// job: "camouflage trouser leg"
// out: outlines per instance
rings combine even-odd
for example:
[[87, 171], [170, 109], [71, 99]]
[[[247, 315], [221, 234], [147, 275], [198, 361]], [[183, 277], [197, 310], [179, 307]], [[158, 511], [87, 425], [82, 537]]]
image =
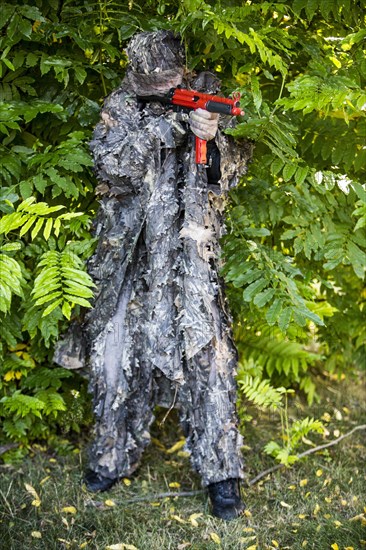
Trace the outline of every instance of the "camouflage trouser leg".
[[[90, 468], [106, 477], [113, 479], [131, 475], [138, 466], [143, 452], [150, 441], [149, 429], [154, 418], [151, 408], [151, 380], [144, 376], [144, 372], [141, 368], [136, 374], [136, 382], [128, 397], [116, 405], [119, 400], [114, 391], [106, 393], [104, 405], [96, 419], [95, 428], [95, 437], [90, 450]], [[136, 384], [142, 385], [136, 391]]]
[[98, 340], [93, 343], [92, 356], [92, 373], [89, 387], [94, 392], [95, 438], [90, 450], [90, 468], [106, 477], [113, 479], [131, 474], [138, 467], [143, 451], [150, 442], [149, 427], [154, 419], [153, 412], [154, 395], [152, 370], [150, 365], [142, 363], [132, 349], [141, 346], [139, 338], [130, 328], [134, 323], [133, 318], [129, 323], [125, 322], [126, 303], [131, 299], [131, 288], [126, 288], [121, 295], [117, 311]]
[[191, 454], [192, 465], [201, 477], [203, 486], [232, 478], [243, 478], [242, 437], [238, 432], [237, 425], [235, 404], [236, 398], [236, 388], [233, 373], [234, 365], [225, 365], [225, 370], [220, 372], [220, 366], [215, 362], [216, 350], [209, 346], [187, 362], [184, 383], [178, 390], [178, 399], [182, 423], [187, 439], [187, 447]]

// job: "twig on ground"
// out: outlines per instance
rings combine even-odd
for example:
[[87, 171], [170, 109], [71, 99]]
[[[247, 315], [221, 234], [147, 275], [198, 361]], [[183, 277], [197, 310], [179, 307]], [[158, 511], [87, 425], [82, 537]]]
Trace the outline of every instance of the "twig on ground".
[[[149, 502], [165, 498], [186, 497], [191, 497], [206, 493], [205, 489], [200, 490], [181, 492], [168, 492], [155, 494], [142, 497], [136, 497], [122, 501], [114, 501], [115, 504], [120, 505], [125, 505], [140, 502]], [[298, 459], [299, 459], [337, 444], [357, 431], [366, 429], [366, 424], [354, 427], [352, 430], [325, 444], [309, 449], [298, 455]], [[264, 477], [284, 467], [284, 464], [279, 464], [260, 473], [252, 479], [247, 482], [248, 486], [251, 486], [255, 484]], [[104, 502], [92, 500], [88, 500], [85, 504], [93, 507], [107, 509], [108, 507]]]
[[[153, 501], [165, 498], [184, 497], [190, 497], [202, 494], [206, 492], [203, 488], [202, 490], [191, 491], [181, 492], [171, 492], [152, 494], [145, 497], [136, 497], [122, 501], [117, 501], [113, 500], [114, 503], [118, 505], [125, 505], [133, 503], [142, 502]], [[86, 505], [93, 506], [99, 508], [107, 508], [104, 502], [92, 500], [86, 501]]]
[[[336, 439], [324, 444], [315, 447], [307, 450], [297, 456], [298, 460], [306, 456], [322, 450], [337, 444], [344, 439], [348, 437], [357, 431], [366, 429], [366, 424], [357, 426], [350, 431], [342, 435]], [[276, 471], [286, 466], [283, 464], [279, 464], [260, 473], [252, 479], [247, 482], [248, 486], [251, 486], [255, 484], [261, 479], [267, 475]]]

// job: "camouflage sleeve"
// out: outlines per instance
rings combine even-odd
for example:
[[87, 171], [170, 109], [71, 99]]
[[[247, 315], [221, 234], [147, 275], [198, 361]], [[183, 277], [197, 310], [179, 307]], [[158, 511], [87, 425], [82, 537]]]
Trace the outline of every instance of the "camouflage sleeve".
[[153, 158], [156, 139], [152, 133], [145, 133], [145, 139], [140, 139], [144, 133], [145, 122], [143, 113], [138, 107], [136, 99], [124, 91], [116, 90], [106, 100], [101, 113], [101, 120], [96, 126], [90, 146], [94, 159], [95, 172], [102, 185], [98, 190], [102, 195], [106, 193], [117, 196], [134, 194], [138, 193], [150, 164], [147, 160]]

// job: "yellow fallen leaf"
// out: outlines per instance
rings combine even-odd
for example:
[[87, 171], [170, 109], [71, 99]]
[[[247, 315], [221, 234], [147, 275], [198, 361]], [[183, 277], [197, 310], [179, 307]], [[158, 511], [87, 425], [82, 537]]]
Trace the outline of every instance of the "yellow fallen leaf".
[[181, 516], [175, 515], [174, 514], [170, 516], [171, 518], [172, 519], [173, 519], [180, 523], [184, 524], [187, 522], [180, 517]]
[[159, 502], [151, 502], [150, 505], [154, 507], [158, 507], [162, 504]]
[[359, 514], [351, 518], [349, 518], [349, 521], [358, 521], [356, 520], [362, 521], [363, 518], [364, 520], [364, 514], [362, 513], [360, 514]]
[[38, 507], [41, 505], [41, 501], [39, 496], [35, 489], [29, 484], [25, 483], [24, 485], [27, 491], [28, 492], [32, 495], [34, 499], [31, 503], [33, 506]]
[[313, 515], [317, 515], [320, 510], [320, 508], [319, 504], [316, 504], [314, 509], [313, 511]]
[[199, 526], [198, 522], [194, 519], [190, 519], [190, 522], [193, 527], [199, 527]]
[[327, 519], [331, 519], [332, 515], [331, 517], [331, 514], [324, 514], [324, 518]]
[[106, 547], [106, 550], [139, 550], [133, 545], [122, 543], [118, 543], [120, 544], [114, 544]]
[[82, 549], [86, 547], [89, 543], [89, 541], [86, 541], [84, 542], [79, 545], [79, 549]]
[[104, 504], [109, 507], [113, 507], [117, 505], [116, 504], [113, 500], [109, 499], [108, 499], [106, 500], [105, 500]]
[[275, 540], [272, 540], [271, 542], [274, 547], [277, 548], [279, 547], [279, 543]]
[[168, 454], [172, 454], [177, 451], [183, 448], [186, 442], [185, 439], [182, 439], [175, 443], [173, 446], [166, 450], [167, 455]]
[[295, 485], [291, 485], [287, 488], [291, 490], [296, 490], [296, 486]]
[[300, 487], [303, 487], [307, 485], [308, 483], [308, 479], [301, 479], [299, 483]]
[[318, 469], [316, 472], [316, 476], [319, 477], [320, 477], [324, 474], [323, 473], [322, 469]]
[[257, 550], [257, 545], [255, 545], [257, 544], [253, 545], [247, 548], [246, 550]]
[[50, 479], [50, 476], [47, 476], [40, 481], [40, 485], [42, 485]]
[[42, 536], [41, 532], [37, 531], [33, 531], [32, 530], [31, 535], [33, 538], [41, 539], [42, 537]]
[[243, 527], [243, 532], [248, 533], [255, 532], [255, 529], [251, 527], [245, 527], [244, 529]]
[[325, 502], [330, 503], [332, 502], [332, 498], [330, 497], [326, 497], [324, 498]]
[[191, 454], [189, 451], [178, 451], [177, 456], [184, 458], [189, 458]]
[[169, 482], [169, 487], [172, 488], [180, 488], [181, 484], [180, 486], [180, 483], [176, 482], [171, 482], [170, 484]]
[[335, 416], [336, 420], [341, 421], [343, 419], [343, 415], [342, 414], [339, 410], [335, 410]]
[[61, 509], [61, 512], [67, 513], [75, 515], [77, 513], [77, 509], [73, 506], [66, 506]]
[[62, 523], [66, 526], [67, 530], [69, 528], [69, 524], [67, 520], [65, 519], [67, 518], [62, 517]]
[[252, 513], [247, 509], [244, 510], [244, 515], [247, 517], [252, 517]]
[[287, 503], [283, 501], [280, 502], [281, 506], [282, 506], [286, 508], [292, 508], [292, 506]]
[[349, 547], [345, 547], [344, 550], [354, 550], [354, 547], [353, 547], [347, 546]]
[[305, 519], [307, 516], [307, 514], [298, 514], [298, 518], [301, 519]]
[[214, 532], [211, 532], [210, 535], [210, 537], [214, 543], [219, 545], [221, 544], [221, 540], [219, 536]]
[[57, 463], [57, 460], [54, 458], [50, 458], [49, 461], [51, 463]]
[[189, 516], [189, 520], [194, 527], [198, 527], [199, 525], [197, 521], [197, 519], [201, 517], [204, 514], [200, 513], [194, 513], [196, 514], [192, 514]]
[[334, 523], [337, 529], [338, 528], [343, 525], [342, 524], [340, 521], [336, 520], [335, 519]]
[[305, 539], [302, 543], [302, 547], [306, 547], [308, 545], [308, 541]]
[[335, 543], [331, 545], [332, 550], [339, 550], [339, 547], [337, 543]]
[[151, 442], [161, 450], [166, 451], [166, 448], [157, 438], [151, 437]]
[[340, 430], [336, 429], [333, 431], [334, 437], [338, 438], [340, 435]]
[[132, 482], [131, 481], [131, 480], [127, 478], [123, 478], [122, 482], [123, 480], [123, 482], [126, 486], [130, 486]]

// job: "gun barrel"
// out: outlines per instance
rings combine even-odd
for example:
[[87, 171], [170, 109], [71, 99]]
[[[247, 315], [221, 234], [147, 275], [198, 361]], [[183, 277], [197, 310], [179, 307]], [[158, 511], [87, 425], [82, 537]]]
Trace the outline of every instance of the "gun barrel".
[[205, 106], [207, 111], [217, 113], [228, 115], [238, 116], [240, 115], [244, 115], [244, 111], [240, 107], [238, 102], [226, 103], [208, 100]]

